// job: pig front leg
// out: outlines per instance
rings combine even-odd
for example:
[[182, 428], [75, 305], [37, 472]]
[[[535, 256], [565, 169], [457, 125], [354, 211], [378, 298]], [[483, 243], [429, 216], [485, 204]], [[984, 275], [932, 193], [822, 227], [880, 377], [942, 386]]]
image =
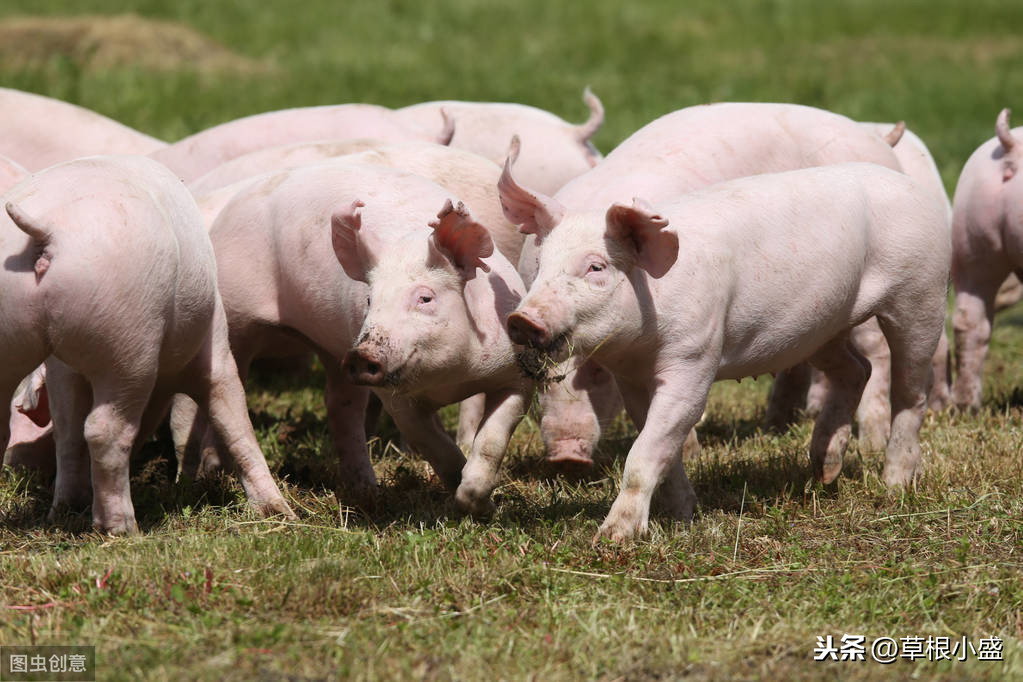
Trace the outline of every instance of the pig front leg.
[[379, 394], [386, 410], [390, 413], [407, 444], [427, 460], [446, 488], [453, 492], [460, 486], [461, 474], [466, 462], [460, 449], [444, 429], [435, 410], [430, 406], [400, 400]]
[[673, 481], [671, 485], [692, 491], [680, 465], [683, 446], [691, 431], [701, 417], [716, 370], [717, 358], [714, 363], [685, 369], [679, 368], [660, 374], [657, 378], [643, 427], [628, 454], [625, 464], [620, 492], [594, 539], [608, 537], [616, 543], [647, 534], [651, 499], [659, 484], [669, 475], [674, 478], [681, 472], [681, 479]]
[[482, 422], [473, 441], [468, 460], [461, 474], [461, 481], [455, 495], [456, 502], [461, 509], [479, 518], [492, 515], [496, 508], [490, 498], [498, 477], [498, 472], [512, 434], [528, 408], [530, 389], [520, 388], [487, 394]]
[[323, 353], [321, 360], [327, 375], [325, 398], [328, 420], [338, 460], [338, 487], [336, 493], [339, 501], [350, 502], [359, 507], [371, 508], [375, 505], [378, 487], [377, 480], [369, 457], [365, 427], [367, 408], [371, 392], [368, 388], [354, 385], [342, 371], [340, 361]]
[[[682, 457], [673, 461], [662, 482], [655, 492], [652, 501], [652, 507], [669, 518], [681, 521], [691, 520], [695, 512], [696, 504], [695, 493], [685, 473], [684, 464], [698, 457], [701, 449], [695, 428], [692, 428], [687, 436], [682, 448]], [[618, 383], [626, 410], [638, 431], [642, 431], [645, 427], [647, 413], [650, 402], [649, 392], [643, 387], [630, 384], [624, 381]]]
[[200, 415], [198, 405], [188, 396], [184, 394], [176, 394], [173, 399], [171, 410], [170, 425], [178, 467], [177, 481], [183, 477], [194, 480], [198, 478], [201, 459], [202, 444], [207, 424], [205, 418]]

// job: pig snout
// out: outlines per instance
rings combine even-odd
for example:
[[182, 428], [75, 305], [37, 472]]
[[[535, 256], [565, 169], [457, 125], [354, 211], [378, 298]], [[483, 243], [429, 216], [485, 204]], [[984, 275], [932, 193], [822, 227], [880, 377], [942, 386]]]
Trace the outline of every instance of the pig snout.
[[373, 386], [383, 386], [386, 376], [386, 358], [380, 353], [368, 348], [358, 347], [349, 351], [345, 356], [342, 366], [347, 369], [353, 382], [358, 385]]
[[510, 339], [517, 345], [545, 348], [551, 344], [553, 337], [551, 332], [547, 325], [525, 310], [521, 310], [512, 313], [507, 317], [506, 324]]

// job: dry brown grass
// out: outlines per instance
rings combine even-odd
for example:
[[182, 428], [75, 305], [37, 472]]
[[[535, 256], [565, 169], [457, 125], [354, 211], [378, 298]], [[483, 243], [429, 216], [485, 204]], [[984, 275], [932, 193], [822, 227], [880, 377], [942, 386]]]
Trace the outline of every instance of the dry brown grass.
[[272, 70], [269, 62], [249, 58], [235, 53], [188, 26], [174, 22], [140, 17], [133, 14], [110, 16], [36, 17], [29, 16], [13, 17], [0, 21], [0, 62], [6, 68], [28, 68], [42, 65], [56, 57], [69, 59], [84, 70], [94, 71], [122, 67], [133, 67], [156, 71], [173, 71], [187, 69], [203, 72], [225, 72], [249, 75]]

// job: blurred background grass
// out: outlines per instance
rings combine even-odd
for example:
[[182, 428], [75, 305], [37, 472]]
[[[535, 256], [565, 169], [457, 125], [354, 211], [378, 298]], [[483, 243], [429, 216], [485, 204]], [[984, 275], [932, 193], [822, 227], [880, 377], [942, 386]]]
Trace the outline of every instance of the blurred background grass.
[[[789, 101], [830, 109], [860, 120], [903, 120], [931, 146], [947, 183], [951, 187], [966, 156], [992, 133], [995, 115], [1023, 85], [1023, 45], [1017, 34], [1023, 22], [1023, 3], [993, 0], [852, 0], [844, 2], [809, 0], [714, 0], [629, 2], [567, 2], [468, 0], [432, 3], [409, 0], [308, 0], [298, 5], [281, 1], [7, 0], [0, 7], [0, 20], [23, 16], [112, 15], [127, 13], [184, 24], [239, 55], [270, 68], [251, 73], [203, 68], [202, 57], [190, 56], [180, 69], [155, 71], [130, 63], [94, 69], [86, 58], [55, 54], [26, 61], [15, 43], [0, 47], [0, 83], [76, 102], [169, 141], [225, 120], [261, 111], [325, 103], [372, 102], [394, 107], [431, 99], [461, 99], [522, 102], [545, 108], [575, 122], [586, 117], [579, 95], [589, 83], [607, 106], [607, 123], [595, 141], [605, 152], [652, 118], [684, 106], [720, 100]], [[151, 39], [138, 44], [140, 52], [171, 48]]]

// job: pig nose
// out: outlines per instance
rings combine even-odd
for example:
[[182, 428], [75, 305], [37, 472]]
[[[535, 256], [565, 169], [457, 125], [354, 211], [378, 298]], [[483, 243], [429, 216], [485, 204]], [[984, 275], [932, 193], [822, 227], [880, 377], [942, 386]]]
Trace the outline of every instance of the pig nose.
[[506, 324], [509, 336], [513, 343], [526, 346], [544, 347], [550, 344], [552, 337], [550, 332], [544, 323], [536, 320], [524, 311], [517, 311], [510, 314], [506, 320]]
[[347, 353], [342, 365], [347, 368], [353, 382], [358, 385], [379, 386], [383, 385], [385, 373], [384, 360], [380, 355], [363, 348], [355, 348]]

